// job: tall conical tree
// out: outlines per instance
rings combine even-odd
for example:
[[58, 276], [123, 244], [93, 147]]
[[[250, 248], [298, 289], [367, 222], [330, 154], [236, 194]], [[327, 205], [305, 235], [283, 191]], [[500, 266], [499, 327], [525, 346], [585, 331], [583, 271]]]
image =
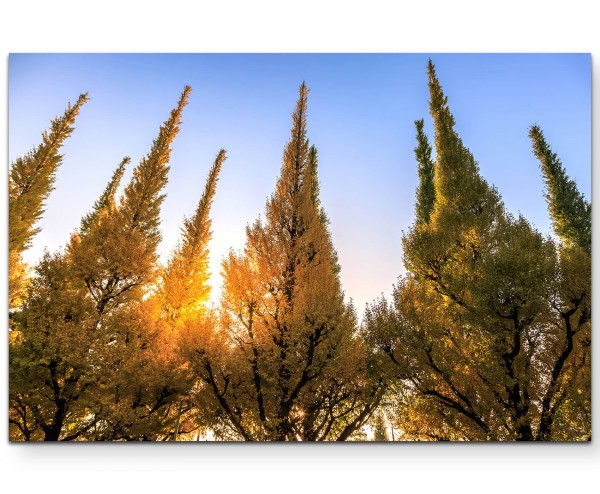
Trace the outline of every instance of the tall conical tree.
[[[479, 173], [479, 168], [472, 154], [465, 146], [455, 130], [455, 122], [431, 59], [428, 64], [428, 83], [430, 95], [430, 113], [433, 119], [436, 159], [432, 168], [428, 162], [430, 152], [422, 124], [417, 123], [417, 147], [416, 152], [419, 168], [424, 172], [424, 180], [419, 184], [418, 194], [427, 192], [423, 201], [418, 200], [416, 227], [403, 237], [404, 257], [407, 268], [417, 277], [430, 280], [437, 280], [437, 289], [447, 297], [461, 299], [467, 285], [475, 282], [477, 275], [475, 261], [480, 257], [479, 246], [504, 220], [504, 207], [496, 190], [488, 185]], [[427, 224], [421, 221], [420, 216], [427, 217]], [[430, 190], [432, 177], [435, 190]], [[422, 167], [420, 159], [428, 165]]]
[[179, 131], [183, 109], [187, 104], [191, 90], [191, 86], [185, 86], [177, 105], [171, 112], [170, 118], [161, 126], [158, 137], [154, 141], [148, 155], [141, 160], [124, 192], [120, 207], [128, 228], [132, 230], [139, 230], [149, 243], [148, 247], [155, 248], [160, 240], [161, 236], [158, 228], [160, 208], [165, 196], [162, 191], [168, 180], [169, 162], [171, 151], [171, 145]]
[[546, 186], [545, 195], [554, 232], [560, 238], [558, 274], [552, 295], [552, 319], [554, 327], [560, 329], [551, 343], [555, 358], [550, 360], [550, 378], [541, 402], [541, 416], [538, 438], [542, 440], [553, 440], [591, 437], [591, 378], [590, 373], [591, 349], [591, 204], [587, 202], [574, 181], [569, 178], [560, 160], [547, 143], [539, 126], [535, 125], [530, 128], [529, 135], [532, 141], [534, 155], [538, 158]]
[[540, 162], [542, 172], [546, 186], [545, 194], [552, 221], [553, 228], [558, 237], [569, 245], [576, 245], [591, 253], [591, 205], [578, 190], [575, 182], [569, 178], [560, 160], [547, 143], [539, 126], [534, 125], [530, 128], [529, 135], [532, 141], [533, 151]]
[[489, 186], [479, 173], [479, 168], [472, 154], [465, 146], [455, 130], [455, 121], [448, 105], [448, 100], [437, 77], [434, 66], [430, 59], [428, 66], [430, 101], [430, 113], [434, 122], [436, 158], [434, 178], [435, 190], [435, 207], [432, 215], [436, 216], [435, 221], [452, 229], [464, 230], [470, 226], [495, 220], [502, 215], [503, 206], [496, 191]]
[[212, 236], [210, 212], [222, 166], [226, 158], [226, 152], [222, 149], [218, 154], [209, 172], [203, 193], [193, 216], [184, 219], [182, 230], [182, 238], [163, 271], [156, 295], [148, 299], [145, 304], [145, 312], [154, 314], [155, 320], [146, 320], [146, 324], [157, 327], [161, 344], [161, 354], [167, 357], [164, 366], [177, 369], [177, 387], [171, 382], [171, 389], [178, 392], [178, 406], [170, 409], [170, 416], [174, 418], [173, 440], [178, 440], [180, 435], [189, 433], [204, 425], [205, 420], [198, 416], [193, 397], [196, 380], [195, 376], [188, 371], [185, 356], [189, 349], [185, 345], [189, 342], [182, 338], [182, 330], [191, 324], [205, 324], [211, 315], [207, 304], [210, 296], [208, 246]]
[[97, 427], [95, 439], [155, 439], [170, 429], [170, 415], [164, 412], [175, 403], [180, 391], [180, 372], [169, 360], [169, 354], [163, 351], [161, 336], [146, 302], [149, 296], [156, 288], [160, 272], [156, 250], [161, 239], [159, 227], [161, 205], [165, 197], [163, 190], [167, 183], [172, 142], [180, 130], [183, 109], [187, 104], [191, 88], [186, 86], [170, 116], [163, 124], [147, 156], [141, 159], [114, 210], [110, 215], [100, 215], [92, 228], [73, 237], [68, 249], [75, 273], [85, 284], [99, 314], [98, 327], [106, 331], [111, 344], [104, 353], [105, 362], [103, 378], [104, 391], [98, 420], [102, 427]]
[[21, 254], [30, 246], [32, 239], [40, 230], [34, 226], [44, 213], [44, 204], [53, 188], [56, 172], [62, 161], [59, 151], [65, 140], [72, 134], [75, 120], [85, 102], [89, 99], [87, 94], [81, 94], [73, 107], [69, 104], [63, 115], [53, 120], [49, 131], [42, 134], [42, 143], [23, 157], [18, 158], [10, 165], [9, 180], [9, 309], [17, 307], [24, 291], [27, 273], [27, 268], [21, 260]]
[[139, 331], [140, 304], [156, 280], [156, 246], [161, 237], [158, 228], [162, 189], [166, 184], [171, 143], [178, 131], [181, 117], [190, 89], [186, 87], [177, 106], [163, 126], [149, 153], [135, 170], [120, 202], [114, 199], [127, 159], [120, 164], [90, 213], [83, 218], [80, 231], [72, 236], [65, 253], [46, 255], [37, 269], [38, 274], [19, 316], [19, 342], [11, 347], [11, 421], [25, 439], [44, 440], [151, 438], [164, 406], [169, 406], [170, 388], [150, 370], [156, 367], [156, 349], [151, 331]]
[[345, 439], [368, 420], [380, 397], [380, 390], [367, 387], [365, 351], [354, 336], [356, 325], [353, 310], [344, 304], [333, 247], [318, 205], [318, 187], [312, 182], [316, 175], [316, 152], [310, 150], [306, 131], [307, 87], [302, 84], [293, 119], [290, 139], [284, 150], [281, 172], [274, 193], [267, 202], [265, 220], [259, 220], [247, 228], [247, 241], [243, 254], [231, 253], [223, 263], [222, 315], [220, 328], [197, 328], [196, 348], [189, 355], [205, 386], [206, 408], [213, 411], [213, 428], [218, 434], [252, 440], [320, 440]]

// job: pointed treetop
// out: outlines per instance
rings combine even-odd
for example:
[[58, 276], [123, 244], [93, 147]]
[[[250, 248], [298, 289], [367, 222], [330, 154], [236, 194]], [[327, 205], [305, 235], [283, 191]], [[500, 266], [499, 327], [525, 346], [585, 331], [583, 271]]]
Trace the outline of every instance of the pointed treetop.
[[115, 196], [125, 171], [126, 165], [130, 163], [130, 157], [125, 157], [118, 166], [114, 172], [104, 191], [94, 204], [92, 211], [82, 218], [80, 229], [80, 237], [86, 234], [98, 219], [102, 211], [111, 209], [115, 207]]
[[160, 206], [165, 196], [161, 192], [167, 182], [169, 168], [168, 164], [171, 152], [171, 145], [180, 128], [182, 112], [187, 103], [191, 90], [190, 86], [185, 86], [177, 105], [171, 112], [170, 118], [161, 126], [158, 136], [153, 142], [151, 149], [147, 156], [143, 157], [139, 165], [134, 169], [132, 178], [124, 191], [121, 206], [121, 211], [125, 220], [131, 229], [138, 229], [146, 235], [149, 241], [156, 246], [160, 240], [160, 233], [158, 229], [159, 221]]
[[569, 245], [578, 245], [591, 254], [591, 205], [578, 190], [575, 181], [569, 178], [557, 154], [553, 153], [545, 139], [542, 131], [539, 126], [533, 125], [529, 131], [534, 154], [540, 162], [540, 166], [546, 186], [545, 195], [555, 234]]
[[[490, 221], [497, 217], [502, 207], [502, 203], [496, 191], [490, 187], [480, 174], [478, 165], [469, 149], [465, 146], [454, 128], [455, 121], [448, 105], [448, 101], [438, 80], [433, 63], [429, 61], [428, 68], [430, 100], [430, 113], [433, 119], [435, 138], [436, 159], [433, 178], [436, 207], [431, 212], [436, 218], [438, 209], [450, 215], [460, 224], [474, 220], [487, 210], [486, 215]], [[442, 222], [448, 222], [448, 217]]]
[[226, 151], [221, 148], [209, 172], [204, 191], [196, 209], [194, 216], [184, 219], [182, 230], [183, 239], [174, 252], [164, 272], [161, 292], [163, 307], [173, 322], [178, 320], [185, 311], [197, 311], [207, 302], [210, 294], [208, 263], [208, 244], [212, 236], [211, 228], [210, 211], [215, 194], [219, 176], [223, 163], [226, 158]]
[[86, 93], [80, 95], [77, 101], [73, 106], [69, 103], [63, 115], [53, 119], [49, 131], [44, 131], [42, 135], [42, 143], [22, 157], [17, 158], [11, 165], [9, 176], [9, 250], [17, 254], [28, 248], [33, 237], [38, 231], [34, 226], [44, 213], [44, 204], [53, 188], [56, 172], [62, 161], [62, 157], [58, 152], [63, 143], [73, 133], [75, 120], [78, 115], [83, 104], [90, 99]]
[[[305, 185], [310, 178], [309, 161], [309, 142], [307, 136], [306, 122], [308, 89], [304, 82], [299, 88], [299, 97], [296, 104], [295, 110], [292, 115], [292, 126], [289, 139], [284, 148], [281, 171], [276, 185], [276, 189], [267, 206], [267, 216], [270, 216], [273, 223], [283, 225], [289, 223], [289, 218], [293, 216], [289, 214], [291, 210], [298, 209], [301, 201], [305, 199], [302, 193]], [[310, 200], [311, 191], [307, 190], [308, 196]], [[292, 230], [296, 226], [288, 225]]]
[[288, 158], [297, 166], [302, 162], [306, 160], [308, 147], [308, 143], [306, 127], [306, 118], [308, 102], [308, 96], [309, 90], [303, 81], [299, 89], [299, 96], [294, 113], [292, 114], [293, 124], [291, 131], [291, 138], [286, 148], [284, 159]]
[[440, 134], [444, 130], [447, 132], [452, 131], [455, 123], [454, 118], [448, 106], [448, 99], [444, 94], [443, 89], [436, 75], [435, 67], [430, 59], [428, 63], [428, 83], [430, 95], [430, 111], [431, 115], [434, 119], [434, 123], [436, 128], [436, 134]]
[[183, 241], [185, 245], [196, 246], [201, 239], [209, 239], [211, 234], [210, 230], [211, 222], [209, 215], [211, 206], [216, 192], [216, 188], [223, 163], [227, 158], [225, 149], [221, 149], [218, 154], [209, 172], [202, 197], [199, 202], [194, 217], [185, 219], [183, 229], [184, 237]]

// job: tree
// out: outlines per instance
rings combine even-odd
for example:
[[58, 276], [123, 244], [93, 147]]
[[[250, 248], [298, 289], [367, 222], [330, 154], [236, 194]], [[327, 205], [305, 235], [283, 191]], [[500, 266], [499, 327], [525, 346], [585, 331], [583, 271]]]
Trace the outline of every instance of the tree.
[[166, 184], [171, 143], [178, 132], [183, 108], [186, 104], [190, 89], [186, 86], [177, 106], [160, 130], [149, 153], [136, 167], [119, 203], [114, 198], [128, 158], [121, 163], [90, 213], [83, 218], [79, 232], [73, 234], [65, 252], [45, 256], [37, 270], [37, 276], [18, 316], [18, 333], [11, 346], [11, 422], [25, 439], [66, 440], [82, 438], [95, 439], [134, 439], [151, 437], [160, 425], [163, 408], [169, 405], [172, 392], [168, 378], [173, 371], [156, 357], [160, 354], [152, 328], [140, 327], [142, 303], [157, 280], [157, 261], [156, 248], [160, 240], [159, 223], [160, 205], [165, 197], [160, 193]]
[[306, 133], [307, 88], [303, 83], [294, 115], [290, 141], [285, 147], [281, 172], [275, 191], [267, 203], [264, 221], [258, 220], [246, 229], [247, 239], [243, 254], [231, 253], [223, 262], [223, 291], [219, 321], [209, 318], [187, 327], [188, 355], [195, 371], [203, 382], [204, 406], [212, 420], [211, 426], [220, 437], [252, 440], [346, 440], [366, 422], [376, 407], [382, 392], [382, 384], [369, 374], [364, 346], [356, 335], [356, 320], [352, 306], [345, 304], [339, 280], [337, 260], [318, 195], [316, 150], [310, 148]]
[[10, 165], [9, 180], [9, 309], [16, 309], [19, 305], [26, 288], [28, 269], [22, 260], [21, 255], [30, 246], [32, 239], [39, 231], [35, 226], [44, 212], [44, 204], [53, 188], [56, 172], [62, 161], [59, 151], [63, 143], [73, 132], [75, 119], [84, 103], [89, 99], [87, 94], [81, 94], [73, 107], [69, 104], [62, 117], [56, 117], [51, 124], [50, 131], [42, 133], [42, 143], [23, 157], [19, 157]]
[[210, 276], [208, 265], [209, 257], [208, 243], [212, 238], [210, 212], [222, 166], [226, 158], [226, 151], [221, 148], [209, 172], [204, 190], [193, 217], [183, 219], [182, 240], [173, 253], [168, 264], [163, 271], [156, 295], [148, 299], [145, 312], [154, 314], [155, 319], [148, 324], [156, 327], [160, 335], [162, 354], [167, 355], [172, 366], [175, 361], [180, 369], [180, 391], [179, 404], [174, 413], [176, 418], [173, 436], [175, 441], [179, 435], [193, 432], [203, 421], [202, 417], [198, 417], [193, 397], [196, 378], [189, 371], [184, 351], [180, 348], [182, 344], [181, 333], [187, 324], [206, 320], [210, 313], [208, 306], [210, 287], [208, 283]]
[[165, 197], [161, 192], [167, 183], [169, 168], [168, 164], [171, 151], [171, 144], [179, 130], [182, 111], [186, 105], [191, 89], [186, 86], [177, 106], [163, 125], [148, 154], [133, 171], [133, 176], [125, 188], [118, 207], [101, 203], [114, 191], [110, 183], [91, 215], [99, 216], [94, 228], [88, 227], [89, 218], [83, 219], [81, 231], [73, 235], [68, 250], [77, 274], [87, 286], [91, 297], [96, 301], [98, 313], [102, 314], [108, 308], [117, 307], [128, 300], [135, 300], [141, 298], [143, 290], [155, 282], [158, 275], [156, 249], [161, 239], [159, 228], [160, 207]]
[[558, 249], [558, 275], [550, 301], [552, 323], [557, 331], [553, 341], [554, 359], [549, 361], [551, 371], [542, 400], [539, 436], [542, 440], [582, 438], [591, 438], [591, 279], [591, 206], [578, 190], [575, 182], [569, 178], [556, 154], [552, 152], [539, 127], [534, 125], [530, 129], [534, 155], [539, 159], [546, 186], [546, 198], [553, 228], [560, 241]]
[[176, 362], [171, 360], [148, 308], [147, 297], [155, 290], [160, 274], [156, 249], [161, 239], [159, 228], [160, 207], [165, 197], [162, 191], [167, 183], [171, 145], [179, 131], [183, 109], [186, 105], [191, 89], [187, 85], [169, 119], [162, 125], [149, 153], [135, 169], [115, 210], [107, 211], [93, 229], [82, 236], [74, 236], [69, 248], [77, 275], [85, 284], [107, 331], [109, 339], [102, 343], [110, 345], [110, 351], [106, 352], [102, 382], [104, 403], [96, 406], [99, 411], [95, 439], [109, 439], [146, 440], [163, 438], [171, 429], [173, 421], [170, 409], [175, 406], [183, 384], [181, 372]]
[[[580, 302], [582, 281], [563, 273], [555, 243], [539, 234], [523, 217], [514, 218], [505, 211], [498, 192], [481, 177], [475, 160], [454, 130], [454, 120], [431, 61], [429, 67], [430, 112], [434, 122], [436, 157], [433, 173], [434, 200], [428, 223], [417, 216], [415, 224], [403, 238], [404, 260], [408, 273], [395, 288], [392, 305], [382, 299], [368, 308], [364, 323], [367, 340], [379, 355], [382, 371], [393, 380], [397, 424], [406, 438], [449, 440], [505, 440], [560, 439], [581, 440], [589, 433], [582, 410], [573, 400], [585, 394], [585, 371], [576, 385], [569, 376], [586, 367], [586, 357], [579, 352], [571, 352], [571, 345], [584, 350], [587, 313]], [[580, 339], [576, 342], [569, 336], [569, 323], [557, 320], [553, 306], [557, 306], [581, 325]], [[564, 425], [547, 428], [545, 424], [548, 410], [562, 407]], [[426, 190], [430, 175], [421, 173], [419, 190]], [[426, 150], [422, 136], [418, 133], [419, 148]], [[584, 262], [578, 268], [590, 273]]]

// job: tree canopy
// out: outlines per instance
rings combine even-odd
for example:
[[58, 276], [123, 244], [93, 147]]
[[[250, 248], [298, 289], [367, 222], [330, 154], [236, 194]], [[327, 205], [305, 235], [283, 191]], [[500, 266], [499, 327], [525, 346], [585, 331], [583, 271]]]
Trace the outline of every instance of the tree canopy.
[[84, 93], [43, 135], [41, 144], [9, 166], [9, 435], [15, 441], [123, 440], [168, 441], [199, 439], [263, 441], [334, 441], [357, 440], [583, 441], [591, 439], [591, 208], [536, 124], [529, 129], [534, 155], [539, 161], [554, 236], [541, 234], [524, 216], [509, 213], [498, 190], [483, 178], [476, 159], [456, 131], [455, 120], [432, 61], [428, 65], [429, 111], [434, 131], [430, 144], [423, 119], [416, 121], [416, 171], [419, 181], [415, 195], [414, 222], [402, 235], [404, 273], [388, 301], [384, 296], [368, 305], [361, 320], [343, 292], [340, 264], [321, 194], [319, 153], [308, 137], [308, 87], [301, 84], [275, 187], [262, 216], [247, 226], [244, 250], [230, 252], [221, 262], [222, 290], [219, 303], [210, 303], [209, 260], [212, 231], [211, 209], [227, 153], [223, 148], [217, 153], [193, 213], [183, 219], [179, 242], [164, 265], [157, 254], [161, 239], [160, 216], [169, 174], [171, 153], [191, 91], [188, 85], [124, 187], [122, 183], [131, 158], [122, 158], [102, 192], [62, 250], [47, 253], [30, 269], [21, 256], [31, 244], [62, 158], [59, 152], [88, 96]]
[[[476, 162], [454, 129], [455, 121], [431, 61], [428, 67], [431, 115], [434, 124], [436, 156], [432, 170], [427, 166], [429, 153], [422, 131], [423, 123], [417, 122], [417, 157], [420, 180], [415, 223], [403, 237], [404, 259], [407, 272], [395, 288], [391, 304], [383, 299], [371, 305], [365, 315], [365, 332], [392, 384], [396, 424], [407, 439], [457, 440], [584, 440], [590, 438], [590, 282], [589, 207], [534, 127], [531, 133], [547, 184], [549, 208], [561, 244], [538, 233], [524, 217], [514, 217], [506, 211], [498, 191], [482, 179]], [[433, 174], [433, 194], [422, 193], [429, 190]]]

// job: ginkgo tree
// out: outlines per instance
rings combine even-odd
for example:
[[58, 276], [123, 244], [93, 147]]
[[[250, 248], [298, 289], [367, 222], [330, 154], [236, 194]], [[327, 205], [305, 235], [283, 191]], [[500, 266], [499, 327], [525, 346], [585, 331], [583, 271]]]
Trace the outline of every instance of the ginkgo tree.
[[160, 343], [161, 352], [160, 359], [177, 372], [179, 383], [179, 395], [177, 399], [177, 406], [170, 410], [171, 426], [169, 437], [174, 440], [196, 431], [204, 426], [208, 420], [198, 414], [198, 408], [195, 404], [195, 394], [198, 378], [191, 370], [185, 355], [181, 350], [182, 333], [188, 324], [205, 320], [212, 314], [209, 305], [210, 290], [209, 253], [208, 245], [212, 237], [210, 212], [222, 166], [226, 159], [226, 151], [222, 148], [217, 155], [208, 175], [203, 193], [193, 215], [183, 221], [181, 241], [175, 249], [168, 263], [162, 271], [156, 293], [144, 303], [145, 322], [147, 326], [156, 328]]
[[79, 231], [73, 234], [64, 252], [46, 254], [36, 269], [37, 275], [14, 320], [18, 329], [11, 345], [10, 358], [10, 421], [25, 439], [64, 440], [84, 438], [92, 439], [151, 438], [154, 430], [145, 423], [161, 415], [161, 409], [169, 404], [173, 392], [167, 378], [168, 370], [157, 361], [156, 335], [151, 327], [139, 328], [140, 308], [147, 293], [156, 283], [158, 270], [156, 249], [161, 237], [158, 229], [160, 208], [165, 195], [161, 192], [167, 182], [168, 165], [172, 142], [179, 130], [183, 108], [187, 104], [190, 88], [186, 87], [177, 106], [160, 130], [149, 153], [136, 168], [119, 201], [114, 198], [128, 159], [123, 160], [90, 213], [83, 217]]
[[223, 285], [220, 314], [188, 326], [185, 345], [191, 365], [204, 384], [198, 400], [212, 419], [211, 426], [220, 437], [250, 440], [346, 440], [366, 422], [378, 404], [384, 387], [380, 379], [370, 373], [366, 349], [356, 334], [356, 317], [352, 306], [345, 303], [339, 277], [339, 267], [319, 195], [316, 150], [309, 145], [306, 126], [308, 88], [302, 84], [294, 113], [290, 139], [284, 150], [281, 172], [273, 194], [267, 202], [264, 221], [260, 219], [246, 229], [246, 245], [242, 253], [231, 252], [222, 263]]
[[553, 229], [559, 240], [557, 276], [549, 301], [551, 310], [550, 317], [553, 328], [551, 344], [553, 352], [547, 364], [552, 371], [544, 383], [545, 391], [542, 400], [541, 417], [538, 436], [543, 440], [569, 440], [582, 438], [591, 439], [591, 213], [591, 205], [578, 190], [575, 182], [569, 178], [559, 159], [547, 143], [540, 128], [534, 124], [530, 131], [534, 154], [538, 158], [546, 186], [546, 196]]
[[420, 120], [417, 124], [417, 158], [420, 182], [417, 194], [416, 221], [403, 238], [404, 260], [408, 273], [396, 286], [391, 304], [383, 298], [370, 306], [365, 315], [364, 336], [378, 355], [381, 372], [389, 377], [396, 406], [395, 423], [407, 439], [480, 440], [584, 440], [590, 437], [589, 404], [590, 259], [589, 253], [589, 207], [544, 141], [538, 128], [532, 128], [532, 139], [546, 179], [548, 201], [559, 243], [538, 233], [522, 216], [515, 218], [506, 211], [498, 192], [482, 178], [475, 160], [454, 129], [455, 123], [431, 61], [429, 67], [430, 110], [435, 130], [435, 162]]

